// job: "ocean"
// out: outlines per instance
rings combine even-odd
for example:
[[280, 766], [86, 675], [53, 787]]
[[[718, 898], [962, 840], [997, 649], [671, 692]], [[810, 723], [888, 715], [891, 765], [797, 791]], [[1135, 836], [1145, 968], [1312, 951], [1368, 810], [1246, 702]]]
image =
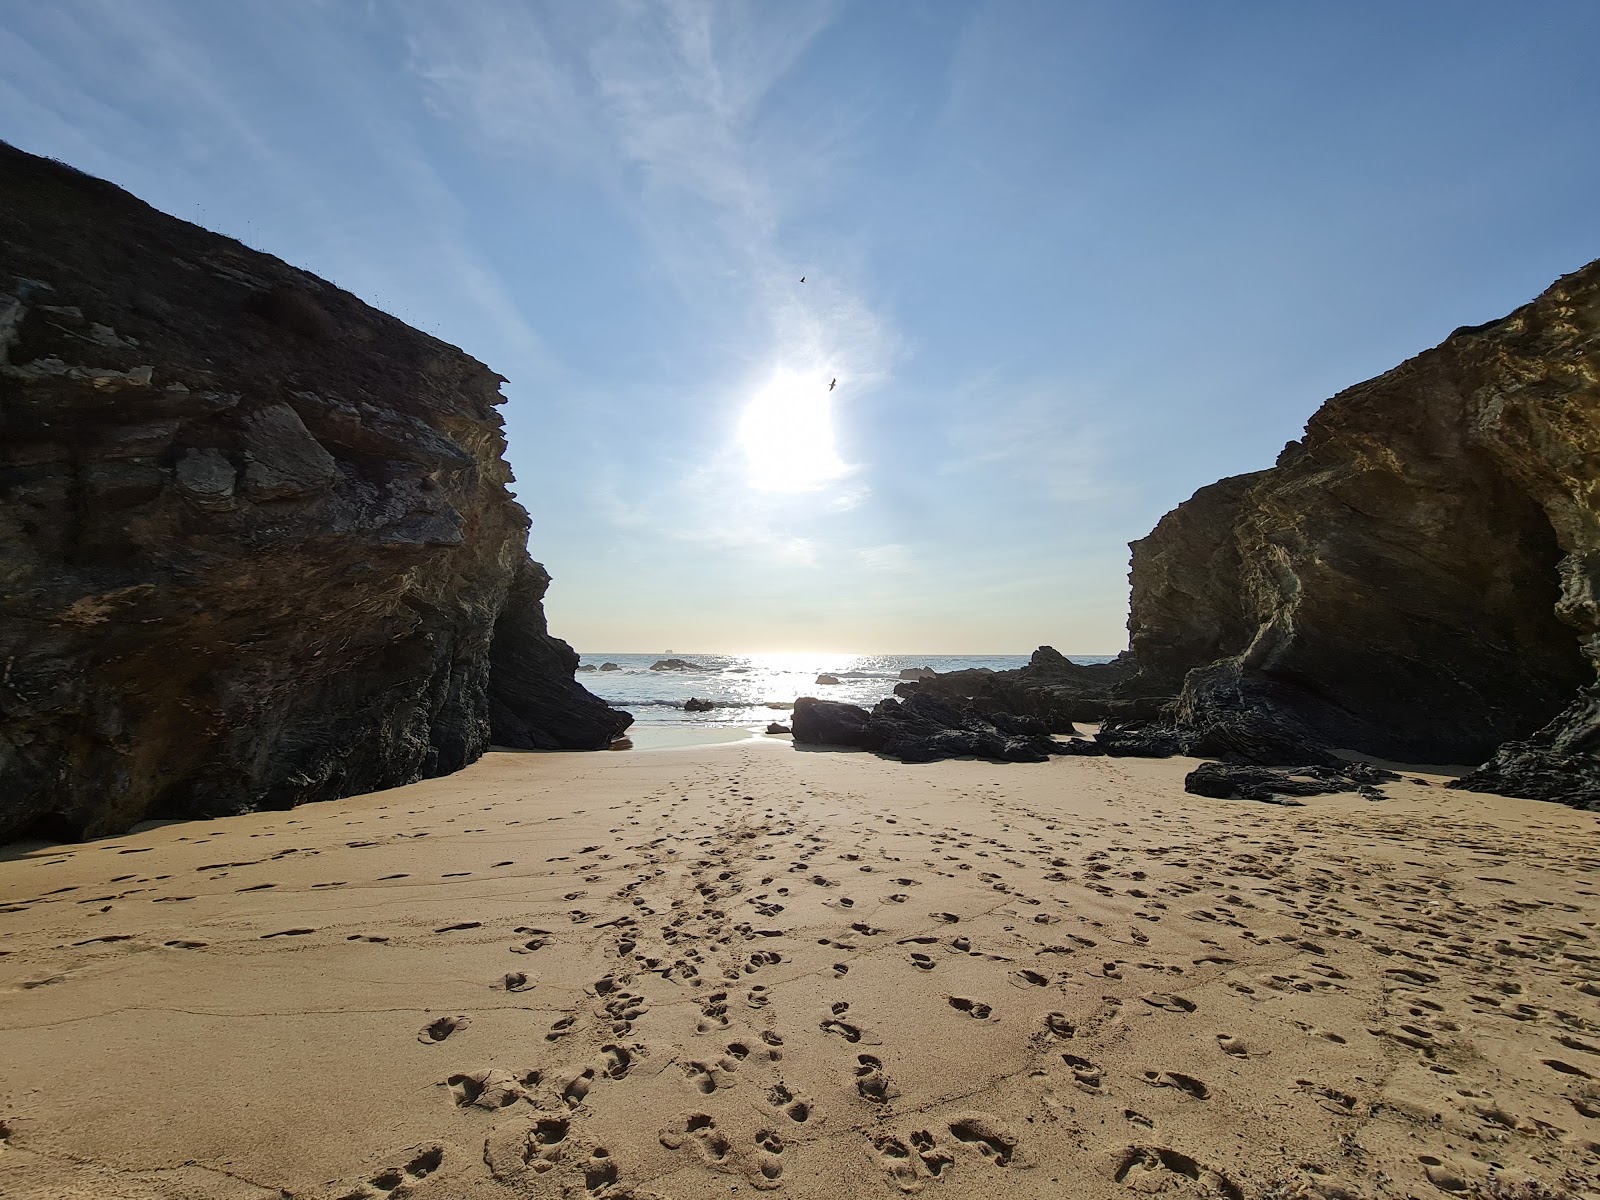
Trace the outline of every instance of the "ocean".
[[[578, 680], [593, 693], [636, 717], [630, 734], [639, 745], [700, 740], [708, 734], [716, 740], [762, 733], [769, 722], [786, 723], [795, 698], [808, 695], [866, 706], [892, 694], [903, 668], [927, 667], [939, 672], [985, 667], [998, 671], [1025, 666], [1031, 656], [761, 654], [729, 655], [665, 652], [657, 654], [582, 653]], [[653, 664], [672, 657], [694, 665], [694, 670], [652, 670]], [[690, 698], [710, 701], [716, 707], [704, 712], [686, 712], [682, 706]], [[1081, 664], [1109, 662], [1114, 655], [1068, 655]], [[817, 677], [826, 673], [839, 682], [818, 684]], [[609, 662], [616, 670], [599, 669]]]

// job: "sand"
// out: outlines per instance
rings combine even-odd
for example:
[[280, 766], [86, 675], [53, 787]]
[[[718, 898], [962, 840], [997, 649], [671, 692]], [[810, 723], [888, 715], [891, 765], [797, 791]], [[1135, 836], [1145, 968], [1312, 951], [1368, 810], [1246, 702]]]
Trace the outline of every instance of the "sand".
[[13, 847], [0, 864], [0, 1195], [11, 1197], [725, 1197], [772, 1189], [796, 1197], [1340, 1197], [1600, 1194], [1600, 817], [1542, 804], [1396, 784], [1382, 803], [1342, 794], [1287, 808], [1185, 796], [1186, 761], [1064, 759], [1033, 767], [950, 762], [917, 767], [763, 741], [603, 755], [496, 753], [452, 778], [292, 811], [159, 826], [79, 847]]

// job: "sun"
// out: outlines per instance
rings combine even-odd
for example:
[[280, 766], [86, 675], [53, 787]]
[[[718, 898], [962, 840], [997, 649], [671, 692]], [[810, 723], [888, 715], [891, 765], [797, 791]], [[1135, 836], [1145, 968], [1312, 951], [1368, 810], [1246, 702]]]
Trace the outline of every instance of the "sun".
[[739, 420], [738, 439], [745, 455], [751, 486], [763, 491], [796, 492], [816, 490], [846, 474], [848, 469], [836, 450], [828, 376], [823, 371], [805, 373], [789, 368], [779, 368], [747, 405]]

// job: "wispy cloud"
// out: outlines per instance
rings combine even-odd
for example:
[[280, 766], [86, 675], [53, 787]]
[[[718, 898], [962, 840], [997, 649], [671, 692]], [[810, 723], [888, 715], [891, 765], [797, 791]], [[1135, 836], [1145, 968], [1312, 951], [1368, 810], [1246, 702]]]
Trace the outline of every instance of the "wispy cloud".
[[1092, 388], [1073, 383], [1037, 383], [1015, 386], [988, 375], [967, 386], [958, 407], [976, 416], [953, 423], [947, 431], [952, 456], [940, 467], [943, 474], [990, 473], [1000, 468], [1007, 480], [1048, 502], [1069, 503], [1106, 499], [1111, 489], [1104, 472], [1110, 431], [1100, 414], [1101, 397]]
[[[582, 174], [635, 223], [653, 257], [656, 273], [672, 281], [686, 309], [704, 318], [704, 344], [719, 348], [725, 365], [701, 390], [710, 409], [726, 413], [725, 441], [707, 454], [733, 462], [741, 456], [734, 411], [783, 370], [839, 380], [832, 400], [843, 418], [852, 399], [886, 380], [899, 345], [890, 323], [875, 311], [848, 253], [821, 265], [800, 256], [787, 232], [797, 208], [825, 189], [839, 131], [827, 124], [774, 127], [765, 111], [776, 89], [799, 65], [840, 8], [836, 3], [715, 4], [694, 0], [611, 2], [526, 8], [417, 4], [408, 10], [411, 69], [425, 81], [432, 106], [499, 153], [518, 154], [548, 171]], [[738, 487], [731, 477], [708, 478], [704, 462], [676, 481], [683, 492]], [[770, 523], [779, 544], [811, 539], [778, 515]], [[868, 485], [852, 476], [848, 506], [859, 503]]]

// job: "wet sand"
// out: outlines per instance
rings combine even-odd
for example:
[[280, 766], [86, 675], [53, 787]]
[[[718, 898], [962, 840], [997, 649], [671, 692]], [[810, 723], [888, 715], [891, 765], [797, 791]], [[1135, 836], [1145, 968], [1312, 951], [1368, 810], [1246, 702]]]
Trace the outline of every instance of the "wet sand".
[[762, 740], [644, 754], [495, 754], [451, 778], [293, 811], [160, 826], [80, 847], [12, 847], [0, 860], [0, 1195], [23, 1197], [729, 1197], [767, 1189], [798, 1197], [1222, 1197], [1579, 1196], [1600, 1190], [1600, 816], [1405, 783], [1381, 803], [1341, 794], [1291, 808], [1198, 799], [1180, 791], [1189, 762], [1066, 758], [1034, 767], [958, 762], [910, 766]]

